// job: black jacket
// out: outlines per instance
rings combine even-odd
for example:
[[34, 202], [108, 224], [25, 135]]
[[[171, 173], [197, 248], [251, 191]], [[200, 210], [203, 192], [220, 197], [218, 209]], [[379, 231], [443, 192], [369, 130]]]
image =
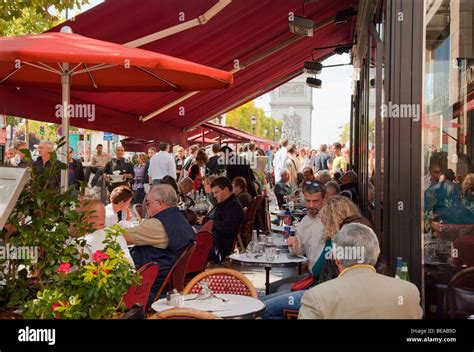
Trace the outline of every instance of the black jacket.
[[241, 225], [244, 220], [244, 214], [241, 206], [236, 197], [233, 194], [222, 203], [218, 203], [215, 209], [213, 220], [214, 222], [212, 232], [214, 236], [215, 257], [213, 259], [220, 261], [232, 253], [233, 249], [232, 247], [235, 242], [236, 237]]
[[[43, 163], [42, 158], [38, 157], [36, 161], [33, 162], [33, 167], [34, 173], [33, 175], [40, 177], [44, 175], [51, 169], [52, 165], [52, 161], [50, 160], [49, 160], [45, 163]], [[54, 175], [49, 179], [48, 186], [49, 189], [59, 189], [61, 185], [61, 176], [59, 167], [58, 167]], [[57, 160], [53, 162], [56, 163], [60, 163]]]

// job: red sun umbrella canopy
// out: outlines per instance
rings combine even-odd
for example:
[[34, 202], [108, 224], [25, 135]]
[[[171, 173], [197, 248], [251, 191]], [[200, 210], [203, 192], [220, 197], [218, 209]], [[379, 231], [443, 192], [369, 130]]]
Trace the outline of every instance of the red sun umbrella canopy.
[[72, 76], [71, 90], [106, 92], [116, 92], [191, 91], [227, 88], [232, 84], [233, 78], [231, 73], [159, 53], [94, 39], [71, 33], [55, 33], [42, 34], [0, 38], [0, 85], [51, 88], [58, 88], [61, 83], [62, 63], [69, 63], [69, 70]]

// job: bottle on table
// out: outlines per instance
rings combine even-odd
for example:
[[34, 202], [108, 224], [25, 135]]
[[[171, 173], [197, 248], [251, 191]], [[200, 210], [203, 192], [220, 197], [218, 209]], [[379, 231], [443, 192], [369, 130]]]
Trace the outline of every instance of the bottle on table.
[[408, 270], [408, 266], [407, 262], [403, 262], [401, 270], [400, 277], [401, 280], [410, 281], [409, 276]]
[[396, 266], [396, 273], [395, 278], [400, 279], [402, 266], [402, 257], [397, 257]]

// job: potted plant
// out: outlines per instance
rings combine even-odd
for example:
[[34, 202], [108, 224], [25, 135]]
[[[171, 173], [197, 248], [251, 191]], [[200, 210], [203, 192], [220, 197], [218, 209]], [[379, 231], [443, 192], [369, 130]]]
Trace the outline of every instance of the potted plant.
[[[126, 266], [126, 270], [132, 270], [130, 274], [125, 274], [125, 264], [120, 260], [122, 251], [113, 244], [113, 238], [122, 230], [115, 228], [111, 233], [105, 254], [108, 260], [96, 262], [93, 257], [90, 266], [84, 265], [89, 256], [84, 252], [85, 241], [84, 236], [92, 230], [85, 220], [85, 214], [76, 210], [79, 206], [79, 198], [74, 189], [62, 192], [57, 188], [49, 186], [50, 180], [59, 175], [61, 171], [67, 168], [66, 164], [59, 162], [53, 151], [50, 161], [50, 167], [41, 173], [33, 167], [31, 179], [22, 192], [9, 218], [8, 232], [2, 231], [0, 240], [7, 249], [21, 249], [22, 256], [6, 256], [0, 259], [0, 310], [13, 312], [25, 310], [28, 317], [55, 317], [41, 312], [41, 302], [53, 301], [61, 306], [61, 302], [65, 304], [55, 312], [57, 316], [66, 318], [99, 317], [111, 316], [110, 306], [106, 309], [86, 309], [85, 304], [95, 297], [102, 293], [113, 299], [133, 283], [135, 279], [131, 265]], [[90, 276], [90, 284], [96, 284], [96, 289], [87, 294], [88, 286], [81, 275], [93, 271], [92, 266], [96, 266], [102, 272], [96, 277]], [[26, 155], [25, 160], [31, 167], [32, 159], [29, 150], [21, 150]], [[104, 269], [104, 265], [113, 266], [113, 269]], [[101, 282], [101, 288], [97, 287], [96, 279]], [[62, 138], [58, 144], [58, 148], [64, 143]], [[108, 285], [103, 289], [104, 277]], [[115, 273], [120, 277], [115, 281]], [[110, 270], [107, 274], [102, 270]]]

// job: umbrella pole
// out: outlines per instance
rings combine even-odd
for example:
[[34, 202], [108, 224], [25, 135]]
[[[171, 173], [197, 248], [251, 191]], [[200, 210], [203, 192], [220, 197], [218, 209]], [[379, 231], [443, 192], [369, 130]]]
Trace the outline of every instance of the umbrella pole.
[[[70, 93], [70, 87], [71, 75], [69, 72], [69, 64], [65, 62], [62, 66], [63, 70], [61, 75], [62, 91], [62, 134], [65, 138], [64, 143], [60, 150], [60, 160], [68, 166], [68, 157], [67, 157], [69, 146], [69, 115]], [[61, 188], [63, 192], [66, 192], [68, 188], [68, 169], [61, 171]]]

